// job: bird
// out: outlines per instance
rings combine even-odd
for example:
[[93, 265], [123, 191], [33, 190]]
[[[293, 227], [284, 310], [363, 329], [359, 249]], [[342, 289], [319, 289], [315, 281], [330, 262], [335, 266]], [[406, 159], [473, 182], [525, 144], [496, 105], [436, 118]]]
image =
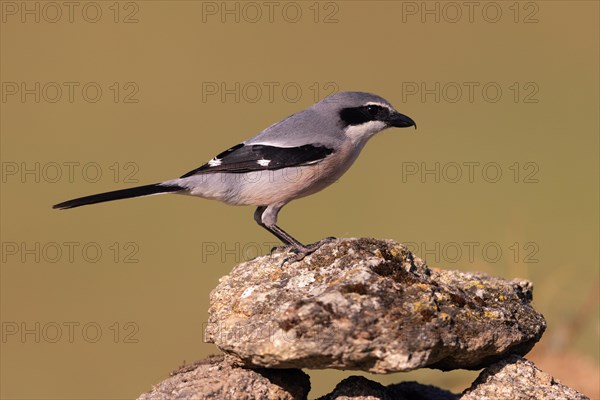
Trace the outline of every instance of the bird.
[[352, 165], [370, 138], [381, 131], [390, 128], [416, 127], [416, 123], [409, 117], [399, 112], [385, 99], [375, 94], [364, 92], [337, 92], [308, 107], [266, 128], [255, 136], [220, 153], [201, 166], [175, 179], [153, 184], [102, 193], [70, 200], [54, 205], [53, 209], [67, 209], [109, 201], [168, 193], [191, 195], [207, 199], [215, 199], [230, 205], [243, 205], [256, 206], [254, 220], [289, 247], [294, 255], [289, 261], [299, 261], [316, 250], [326, 242], [335, 239], [330, 237], [309, 245], [304, 245], [277, 225], [277, 218], [281, 209], [292, 200], [308, 196], [320, 191], [338, 180]]

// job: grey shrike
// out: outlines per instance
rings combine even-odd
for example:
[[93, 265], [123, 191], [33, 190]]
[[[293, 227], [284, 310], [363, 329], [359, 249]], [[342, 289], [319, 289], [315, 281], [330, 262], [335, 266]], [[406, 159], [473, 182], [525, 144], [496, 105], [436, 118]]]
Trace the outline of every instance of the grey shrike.
[[305, 109], [270, 126], [252, 138], [219, 154], [205, 164], [179, 178], [160, 183], [103, 193], [71, 200], [52, 206], [57, 209], [65, 209], [114, 200], [167, 193], [183, 194], [218, 200], [233, 205], [249, 205], [258, 206], [253, 216], [256, 222], [296, 251], [296, 262], [319, 248], [323, 241], [305, 246], [276, 225], [278, 214], [282, 207], [291, 201], [318, 192], [333, 183], [345, 173], [353, 163], [368, 140], [377, 133], [389, 127], [404, 127], [417, 126], [412, 119], [396, 111], [388, 101], [376, 95], [363, 92], [338, 92]]

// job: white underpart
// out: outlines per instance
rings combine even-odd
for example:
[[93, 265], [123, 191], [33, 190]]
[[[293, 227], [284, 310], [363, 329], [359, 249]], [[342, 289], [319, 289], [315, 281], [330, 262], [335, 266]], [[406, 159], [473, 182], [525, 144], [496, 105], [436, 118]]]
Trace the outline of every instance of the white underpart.
[[270, 164], [271, 160], [259, 159], [261, 160], [257, 160], [257, 163], [261, 166], [266, 167]]
[[208, 163], [209, 166], [211, 167], [215, 167], [221, 165], [222, 161], [221, 160], [217, 158], [212, 158]]
[[348, 137], [354, 141], [360, 141], [369, 139], [370, 137], [384, 129], [386, 126], [385, 122], [381, 121], [371, 121], [358, 125], [352, 125], [347, 127], [344, 132]]

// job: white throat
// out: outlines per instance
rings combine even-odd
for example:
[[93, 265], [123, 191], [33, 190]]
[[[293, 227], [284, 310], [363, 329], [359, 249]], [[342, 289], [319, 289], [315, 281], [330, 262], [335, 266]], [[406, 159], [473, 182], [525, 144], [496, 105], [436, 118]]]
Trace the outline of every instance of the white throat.
[[365, 142], [377, 133], [386, 128], [385, 122], [381, 121], [371, 121], [358, 125], [351, 125], [346, 128], [344, 132], [353, 142]]

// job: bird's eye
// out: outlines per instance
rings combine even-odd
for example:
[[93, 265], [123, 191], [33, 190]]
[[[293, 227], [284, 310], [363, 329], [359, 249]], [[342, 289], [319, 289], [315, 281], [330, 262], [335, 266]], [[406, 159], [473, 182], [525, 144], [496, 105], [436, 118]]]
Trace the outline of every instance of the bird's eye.
[[377, 115], [379, 112], [381, 107], [374, 105], [370, 105], [368, 106], [367, 107], [367, 112], [372, 116], [377, 116]]

